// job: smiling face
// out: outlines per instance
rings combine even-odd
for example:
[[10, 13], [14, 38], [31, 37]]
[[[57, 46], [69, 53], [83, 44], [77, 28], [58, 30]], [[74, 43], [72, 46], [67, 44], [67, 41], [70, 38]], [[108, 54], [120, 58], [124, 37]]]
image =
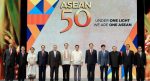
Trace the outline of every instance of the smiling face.
[[57, 45], [53, 45], [53, 51], [57, 51]]
[[32, 54], [33, 53], [34, 53], [35, 50], [32, 46], [30, 50]]
[[89, 46], [90, 49], [93, 49], [94, 46], [93, 43], [90, 43]]
[[41, 47], [42, 51], [46, 50], [45, 49], [45, 46], [43, 44]]
[[129, 50], [130, 49], [130, 45], [128, 43], [126, 46], [126, 50]]
[[142, 47], [140, 45], [138, 48], [138, 52], [142, 52]]
[[113, 46], [112, 49], [113, 51], [117, 51], [117, 47], [115, 46]]
[[76, 51], [80, 50], [79, 49], [79, 45], [76, 45], [75, 48]]
[[69, 44], [67, 43], [65, 43], [64, 46], [65, 49], [68, 49]]
[[23, 52], [25, 51], [25, 47], [23, 45], [21, 48], [22, 53]]

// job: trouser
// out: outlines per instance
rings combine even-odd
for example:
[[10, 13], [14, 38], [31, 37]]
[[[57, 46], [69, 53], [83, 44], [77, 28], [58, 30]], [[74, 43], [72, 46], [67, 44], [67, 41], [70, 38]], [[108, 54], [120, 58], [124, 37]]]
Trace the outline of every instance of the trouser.
[[42, 64], [40, 67], [39, 65], [39, 81], [45, 81], [46, 73], [46, 65], [43, 66]]
[[5, 81], [13, 81], [14, 77], [14, 66], [6, 66], [5, 69]]
[[62, 65], [63, 71], [63, 81], [69, 81], [70, 71], [70, 65]]
[[87, 68], [88, 74], [87, 73], [88, 81], [94, 81], [95, 73], [95, 64], [87, 64]]
[[19, 65], [18, 74], [18, 81], [24, 81], [24, 80], [26, 77], [26, 65]]
[[129, 66], [124, 66], [125, 79], [125, 81], [128, 81], [128, 77], [127, 79], [128, 75], [128, 71], [129, 73], [129, 81], [132, 81], [132, 65], [127, 65]]
[[112, 81], [119, 81], [119, 67], [111, 67], [112, 71]]
[[107, 76], [108, 66], [103, 65], [105, 66], [100, 66], [101, 74], [101, 80], [103, 81], [103, 72], [105, 68], [105, 81], [107, 81]]
[[[74, 65], [74, 81], [81, 81], [81, 65]], [[77, 70], [78, 72], [78, 79], [77, 76]]]
[[137, 81], [144, 81], [145, 75], [145, 70], [144, 66], [140, 66], [142, 67], [137, 67], [136, 70], [136, 75]]
[[55, 72], [55, 81], [58, 81], [58, 72], [59, 66], [51, 66], [50, 69], [51, 70], [50, 73], [51, 81], [53, 81], [53, 78]]

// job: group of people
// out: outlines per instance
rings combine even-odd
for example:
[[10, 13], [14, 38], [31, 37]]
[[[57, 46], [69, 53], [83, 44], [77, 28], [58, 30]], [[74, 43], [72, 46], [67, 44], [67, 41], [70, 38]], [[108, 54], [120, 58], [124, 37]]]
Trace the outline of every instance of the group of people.
[[[70, 77], [70, 66], [73, 65], [74, 69], [74, 81], [81, 81], [81, 68], [83, 64], [84, 60], [84, 57], [79, 45], [75, 45], [75, 50], [73, 51], [72, 52], [69, 48], [69, 44], [65, 42], [64, 46], [64, 50], [61, 51], [61, 52], [57, 50], [57, 45], [53, 45], [53, 49], [49, 52], [45, 51], [45, 45], [41, 45], [41, 51], [39, 51], [38, 54], [34, 54], [35, 48], [33, 47], [30, 48], [30, 52], [27, 54], [23, 45], [21, 48], [21, 50], [19, 54], [17, 54], [12, 44], [10, 44], [8, 49], [6, 49], [3, 58], [3, 63], [5, 67], [5, 80], [8, 81], [12, 81], [14, 78], [14, 67], [16, 63], [19, 68], [18, 72], [19, 70], [18, 79], [20, 81], [24, 81], [27, 75], [28, 78], [32, 81], [36, 78], [37, 71], [36, 70], [36, 65], [38, 65], [39, 69], [39, 81], [45, 81], [46, 75], [46, 68], [49, 64], [50, 68], [50, 81], [58, 81], [59, 79], [58, 75], [59, 71], [59, 66], [62, 65], [63, 73], [63, 81], [69, 81]], [[112, 51], [110, 52], [106, 50], [106, 46], [103, 44], [101, 45], [101, 49], [98, 53], [94, 48], [94, 44], [90, 42], [89, 47], [89, 48], [90, 49], [86, 50], [85, 59], [85, 63], [87, 67], [87, 75], [88, 81], [94, 81], [95, 77], [95, 66], [98, 64], [100, 66], [101, 76], [101, 81], [107, 81], [108, 68], [111, 67], [112, 71], [112, 81], [119, 81], [119, 67], [123, 65], [124, 69], [125, 77], [124, 81], [132, 81], [132, 67], [134, 66], [136, 67], [137, 75], [137, 81], [144, 81], [145, 75], [146, 58], [146, 56], [144, 52], [142, 52], [142, 47], [138, 45], [137, 51], [135, 54], [131, 49], [130, 51], [130, 46], [128, 43], [126, 46], [126, 50], [121, 53], [122, 52], [117, 51], [117, 47], [115, 46], [112, 47]], [[103, 74], [105, 74], [105, 78], [103, 78]], [[128, 77], [128, 71], [129, 73], [129, 80]], [[26, 70], [27, 70], [27, 74], [26, 75]]]

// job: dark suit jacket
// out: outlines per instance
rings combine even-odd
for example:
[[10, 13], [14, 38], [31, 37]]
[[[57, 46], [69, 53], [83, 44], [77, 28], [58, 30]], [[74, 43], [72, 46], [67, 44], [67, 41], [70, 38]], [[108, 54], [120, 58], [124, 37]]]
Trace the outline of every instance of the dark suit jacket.
[[27, 58], [27, 53], [25, 53], [23, 57], [22, 53], [19, 53], [17, 57], [17, 64], [19, 64], [18, 75], [18, 79], [24, 78], [25, 80], [26, 76], [26, 72]]
[[54, 51], [50, 51], [49, 54], [49, 58], [48, 59], [50, 67], [55, 67], [53, 66], [58, 67], [59, 67], [60, 64], [61, 66], [61, 53], [58, 51], [56, 51], [56, 58], [54, 55]]
[[44, 54], [42, 56], [42, 51], [40, 51], [38, 52], [38, 56], [37, 65], [38, 63], [40, 67], [42, 65], [45, 66], [48, 64], [48, 52], [44, 51]]
[[142, 53], [141, 57], [140, 55], [137, 51], [137, 53], [135, 53], [135, 61], [134, 62], [136, 66], [137, 64], [137, 67], [144, 67], [142, 66], [146, 65], [146, 54], [144, 53]]
[[128, 57], [126, 51], [123, 52], [122, 57], [122, 62], [124, 66], [132, 66], [133, 63], [134, 65], [134, 52], [130, 50], [129, 51]]
[[98, 58], [98, 64], [100, 64], [102, 66], [109, 64], [109, 53], [106, 49], [105, 52], [105, 53], [104, 55], [102, 51], [99, 51]]
[[97, 51], [93, 49], [92, 55], [90, 51], [91, 50], [86, 50], [86, 52], [85, 63], [90, 64], [96, 64], [97, 62]]
[[113, 51], [109, 53], [110, 62], [109, 62], [112, 68], [113, 67], [119, 67], [120, 64], [121, 66], [121, 56], [120, 52], [116, 51], [115, 52]]
[[19, 66], [26, 66], [27, 64], [27, 53], [25, 53], [23, 57], [22, 53], [19, 53], [17, 57], [17, 64], [19, 64]]
[[15, 49], [12, 49], [12, 54], [10, 55], [9, 49], [6, 49], [3, 55], [3, 61], [5, 64], [5, 66], [13, 66], [11, 67], [15, 66], [16, 60], [16, 56], [17, 54]]

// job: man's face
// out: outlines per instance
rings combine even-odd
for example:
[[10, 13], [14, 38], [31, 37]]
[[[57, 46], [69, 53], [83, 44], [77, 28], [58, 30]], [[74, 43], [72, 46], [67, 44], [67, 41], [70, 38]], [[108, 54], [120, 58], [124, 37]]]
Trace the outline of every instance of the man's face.
[[21, 51], [25, 51], [25, 47], [23, 45], [21, 48]]
[[31, 52], [34, 53], [34, 48], [31, 48]]
[[57, 46], [55, 44], [53, 47], [54, 52], [55, 51], [57, 50]]
[[104, 46], [100, 49], [105, 50], [105, 46]]
[[64, 44], [65, 49], [68, 49], [68, 45], [69, 46], [66, 42], [66, 44]]
[[94, 45], [92, 44], [89, 45], [90, 49], [93, 49]]
[[112, 49], [114, 50], [112, 51], [117, 51], [117, 47], [114, 46]]
[[142, 47], [138, 47], [138, 52], [142, 52]]
[[42, 51], [46, 50], [45, 49], [45, 46], [41, 46]]
[[75, 46], [75, 50], [78, 51], [79, 50], [79, 46]]
[[130, 49], [130, 45], [126, 45], [126, 49], [129, 50]]

